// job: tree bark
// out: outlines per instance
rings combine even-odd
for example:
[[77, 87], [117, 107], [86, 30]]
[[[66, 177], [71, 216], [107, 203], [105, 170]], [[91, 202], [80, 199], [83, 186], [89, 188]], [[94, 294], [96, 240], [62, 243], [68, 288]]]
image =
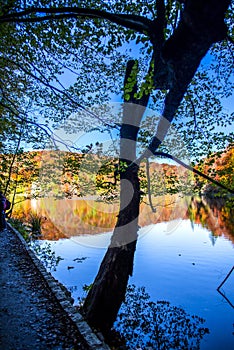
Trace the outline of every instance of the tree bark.
[[[86, 298], [83, 309], [89, 324], [102, 332], [106, 336], [107, 336], [117, 316], [120, 306], [124, 299], [129, 277], [132, 273], [133, 269], [133, 262], [137, 239], [138, 221], [140, 197], [138, 173], [138, 166], [133, 165], [134, 170], [132, 171], [131, 166], [128, 170], [121, 173], [121, 208], [119, 213], [117, 223], [111, 241], [110, 245], [104, 257], [92, 287]], [[129, 192], [129, 185], [132, 186]], [[130, 202], [128, 194], [130, 194]]]

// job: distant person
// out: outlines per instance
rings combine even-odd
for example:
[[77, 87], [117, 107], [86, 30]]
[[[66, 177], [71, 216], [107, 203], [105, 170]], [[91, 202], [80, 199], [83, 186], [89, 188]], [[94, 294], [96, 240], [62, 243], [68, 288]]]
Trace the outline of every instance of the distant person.
[[10, 203], [3, 194], [4, 193], [0, 192], [0, 229], [1, 231], [5, 229], [6, 227], [5, 211], [9, 209], [11, 204]]

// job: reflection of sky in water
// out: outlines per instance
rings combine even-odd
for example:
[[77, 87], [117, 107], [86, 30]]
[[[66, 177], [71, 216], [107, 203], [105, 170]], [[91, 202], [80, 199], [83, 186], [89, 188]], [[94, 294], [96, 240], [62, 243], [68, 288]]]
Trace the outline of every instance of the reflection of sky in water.
[[79, 244], [84, 246], [88, 248], [88, 247], [95, 248], [105, 248], [105, 250], [108, 246], [109, 245], [112, 232], [108, 232], [108, 233], [99, 234], [89, 235], [82, 235], [71, 237], [70, 240], [77, 244]]
[[[139, 231], [140, 239], [138, 240], [134, 263], [134, 273], [129, 282], [141, 286], [145, 286], [152, 300], [168, 300], [174, 305], [183, 307], [188, 313], [197, 315], [206, 319], [206, 325], [210, 330], [210, 335], [206, 336], [202, 343], [201, 349], [234, 349], [234, 339], [232, 326], [234, 322], [234, 310], [222, 296], [217, 292], [217, 288], [230, 270], [234, 264], [233, 249], [232, 243], [223, 237], [213, 238], [209, 231], [195, 224], [193, 230], [189, 220], [161, 223], [145, 227]], [[56, 253], [63, 258], [54, 274], [60, 281], [73, 291], [73, 297], [77, 300], [78, 295], [84, 295], [82, 285], [92, 283], [104, 254], [110, 239], [111, 232], [105, 234], [80, 236], [67, 239], [61, 239], [56, 242], [50, 242]], [[222, 287], [223, 292], [233, 305], [234, 303], [234, 272]], [[88, 257], [81, 263], [77, 263], [74, 258]], [[68, 270], [68, 266], [74, 268]]]

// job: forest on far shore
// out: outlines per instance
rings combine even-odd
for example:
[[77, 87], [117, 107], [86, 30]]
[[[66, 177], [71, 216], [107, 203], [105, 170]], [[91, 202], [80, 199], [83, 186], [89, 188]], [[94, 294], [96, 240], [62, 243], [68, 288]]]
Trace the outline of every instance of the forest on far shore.
[[[112, 159], [102, 154], [88, 153], [80, 153], [60, 151], [31, 151], [29, 152], [21, 152], [17, 155], [9, 154], [1, 154], [0, 159], [2, 171], [0, 175], [1, 189], [4, 189], [11, 198], [17, 195], [28, 199], [46, 197], [50, 195], [59, 198], [65, 198], [82, 197], [95, 194], [107, 201], [113, 201], [117, 195], [119, 188], [119, 174], [117, 159]], [[147, 171], [147, 163], [143, 162], [140, 168], [140, 176], [141, 190], [143, 195], [147, 195], [157, 196], [165, 194], [173, 194], [181, 192], [185, 194], [222, 194], [221, 189], [200, 176], [194, 174], [180, 165], [175, 165], [171, 163], [163, 162], [158, 163], [157, 161], [149, 161], [149, 168]], [[234, 161], [234, 149], [231, 145], [223, 152], [214, 153], [208, 158], [204, 158], [198, 163], [193, 167], [231, 189], [234, 189], [234, 179], [233, 175]]]

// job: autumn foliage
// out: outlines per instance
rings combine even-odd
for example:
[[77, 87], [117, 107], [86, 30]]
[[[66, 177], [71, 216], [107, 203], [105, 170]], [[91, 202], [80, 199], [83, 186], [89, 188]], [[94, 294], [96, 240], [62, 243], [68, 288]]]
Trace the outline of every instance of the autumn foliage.
[[[195, 168], [199, 170], [203, 173], [208, 175], [217, 181], [221, 183], [230, 189], [234, 189], [234, 177], [233, 173], [234, 165], [234, 149], [233, 145], [229, 145], [224, 152], [220, 152], [214, 153], [209, 157], [204, 159], [197, 164]], [[204, 193], [208, 194], [209, 193], [223, 194], [217, 186], [215, 186], [207, 181], [196, 175], [195, 178], [196, 184], [195, 188], [198, 189]]]

